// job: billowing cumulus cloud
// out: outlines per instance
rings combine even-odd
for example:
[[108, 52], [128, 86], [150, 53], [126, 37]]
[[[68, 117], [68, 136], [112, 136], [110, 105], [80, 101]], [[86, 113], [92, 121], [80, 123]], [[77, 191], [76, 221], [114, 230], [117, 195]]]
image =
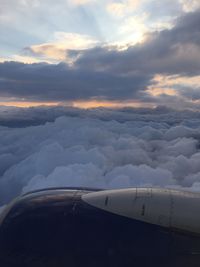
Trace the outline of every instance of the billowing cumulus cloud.
[[[1, 166], [0, 171], [1, 175], [0, 182], [0, 205], [3, 205], [21, 193], [40, 188], [60, 186], [86, 186], [102, 188], [124, 188], [138, 186], [145, 186], [168, 187], [199, 191], [200, 177], [200, 167], [199, 163], [200, 157], [200, 130], [199, 126], [200, 120], [200, 114], [196, 112], [185, 111], [179, 112], [162, 107], [153, 110], [147, 109], [132, 109], [110, 110], [103, 109], [83, 110], [59, 107], [56, 116], [65, 115], [45, 124], [23, 128], [9, 128], [1, 126], [0, 137], [0, 156]], [[47, 121], [52, 108], [37, 109], [27, 109], [28, 114], [23, 117], [35, 117], [39, 118], [41, 114], [46, 114]], [[17, 117], [16, 113], [9, 109], [4, 109], [7, 120]], [[49, 121], [53, 118], [50, 114]], [[55, 117], [55, 108], [53, 112]]]

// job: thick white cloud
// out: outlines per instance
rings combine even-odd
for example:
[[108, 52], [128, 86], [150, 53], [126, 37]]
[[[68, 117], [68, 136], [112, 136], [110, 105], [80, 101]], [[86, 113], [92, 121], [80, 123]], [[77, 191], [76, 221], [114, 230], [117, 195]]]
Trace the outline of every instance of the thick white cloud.
[[[64, 109], [58, 108], [57, 117], [63, 113], [68, 116], [56, 118], [55, 122], [48, 122], [43, 125], [31, 126], [24, 128], [13, 128], [1, 127], [0, 136], [0, 159], [1, 163], [0, 194], [0, 205], [4, 205], [21, 193], [40, 188], [59, 186], [85, 186], [103, 188], [119, 188], [139, 186], [150, 186], [173, 187], [196, 191], [200, 191], [200, 167], [199, 163], [200, 157], [199, 145], [200, 137], [200, 114], [193, 112], [176, 112], [163, 108], [152, 110], [138, 109], [111, 110], [99, 109], [86, 111], [68, 108]], [[43, 108], [26, 110], [24, 118], [39, 118], [44, 113], [52, 119], [51, 109]], [[1, 108], [7, 120], [13, 117], [17, 110]]]

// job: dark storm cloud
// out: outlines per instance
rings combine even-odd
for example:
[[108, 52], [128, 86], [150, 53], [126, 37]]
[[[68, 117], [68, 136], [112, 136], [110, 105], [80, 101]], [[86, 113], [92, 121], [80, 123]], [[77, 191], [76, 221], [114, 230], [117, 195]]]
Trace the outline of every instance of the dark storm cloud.
[[86, 99], [94, 97], [98, 97], [104, 99], [108, 99], [112, 100], [117, 99], [126, 99], [130, 97], [134, 97], [136, 93], [146, 87], [149, 81], [150, 77], [137, 74], [126, 77], [113, 74], [115, 73], [105, 72], [89, 71], [83, 68], [79, 69], [70, 69], [66, 64], [62, 63], [55, 65], [50, 65], [42, 63], [40, 64], [27, 64], [11, 62], [8, 62], [0, 64], [1, 81], [0, 79], [0, 90], [1, 96], [5, 96], [26, 97], [32, 100], [67, 100]]
[[199, 74], [200, 62], [200, 11], [188, 13], [183, 15], [177, 20], [175, 25], [172, 29], [159, 32], [155, 32], [149, 35], [146, 42], [142, 44], [135, 45], [124, 51], [109, 50], [105, 48], [94, 48], [85, 52], [76, 63], [79, 67], [85, 66], [91, 69], [95, 68], [102, 69], [102, 68], [119, 73], [146, 73], [153, 74], [157, 73], [170, 74], [179, 74], [190, 75], [188, 76]]
[[181, 95], [191, 100], [200, 100], [200, 87], [194, 88], [192, 88], [188, 86], [189, 87], [182, 87], [179, 91], [180, 95]]
[[50, 65], [45, 63], [33, 64], [26, 64], [14, 62], [10, 62], [0, 63], [0, 95], [8, 97], [12, 96], [25, 99], [31, 101], [45, 100], [46, 101], [81, 100], [94, 98], [112, 100], [127, 100], [135, 98], [145, 101], [149, 98], [145, 92], [152, 79], [155, 74], [176, 74], [188, 76], [198, 75], [200, 67], [200, 10], [182, 15], [176, 22], [175, 26], [170, 30], [164, 30], [160, 32], [155, 32], [149, 35], [145, 43], [130, 47], [124, 51], [120, 51], [106, 47], [97, 47], [82, 51], [69, 51], [68, 56], [72, 54], [80, 54], [72, 67], [64, 63]]

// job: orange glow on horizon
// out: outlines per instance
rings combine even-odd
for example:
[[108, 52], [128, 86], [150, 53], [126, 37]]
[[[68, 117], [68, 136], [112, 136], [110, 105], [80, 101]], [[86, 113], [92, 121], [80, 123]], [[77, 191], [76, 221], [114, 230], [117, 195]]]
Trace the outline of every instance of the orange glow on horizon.
[[141, 107], [152, 107], [152, 105], [148, 103], [143, 103], [136, 101], [126, 101], [122, 102], [112, 101], [102, 101], [94, 100], [91, 100], [87, 101], [79, 101], [73, 102], [72, 106], [78, 108], [86, 109], [102, 107], [107, 108], [115, 108], [132, 107], [138, 108]]
[[44, 106], [56, 106], [60, 104], [56, 102], [49, 102], [51, 103], [47, 102], [2, 102], [0, 103], [4, 106], [11, 106], [25, 108], [31, 107]]
[[149, 88], [148, 92], [153, 96], [155, 97], [160, 95], [165, 94], [171, 96], [177, 95], [177, 93], [174, 89], [170, 88], [166, 88], [152, 87], [153, 88]]
[[115, 108], [132, 107], [137, 108], [144, 107], [148, 107], [152, 108], [153, 106], [152, 104], [146, 103], [142, 103], [138, 101], [126, 101], [122, 102], [110, 101], [87, 100], [89, 101], [84, 101], [64, 102], [24, 102], [16, 101], [1, 102], [0, 105], [7, 106], [11, 106], [25, 108], [31, 107], [46, 106], [66, 106], [71, 106], [77, 108], [85, 109], [89, 109], [101, 107], [106, 108]]

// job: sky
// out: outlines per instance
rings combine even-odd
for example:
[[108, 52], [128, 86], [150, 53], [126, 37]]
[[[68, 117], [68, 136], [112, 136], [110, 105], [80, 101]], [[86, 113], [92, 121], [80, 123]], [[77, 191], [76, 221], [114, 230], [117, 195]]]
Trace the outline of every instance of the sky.
[[92, 108], [100, 106], [112, 108], [130, 107], [140, 107], [153, 108], [157, 106], [166, 106], [170, 108], [199, 110], [200, 102], [200, 0], [194, 0], [56, 0], [0, 0], [0, 104], [22, 107], [42, 105], [62, 105], [83, 108]]

